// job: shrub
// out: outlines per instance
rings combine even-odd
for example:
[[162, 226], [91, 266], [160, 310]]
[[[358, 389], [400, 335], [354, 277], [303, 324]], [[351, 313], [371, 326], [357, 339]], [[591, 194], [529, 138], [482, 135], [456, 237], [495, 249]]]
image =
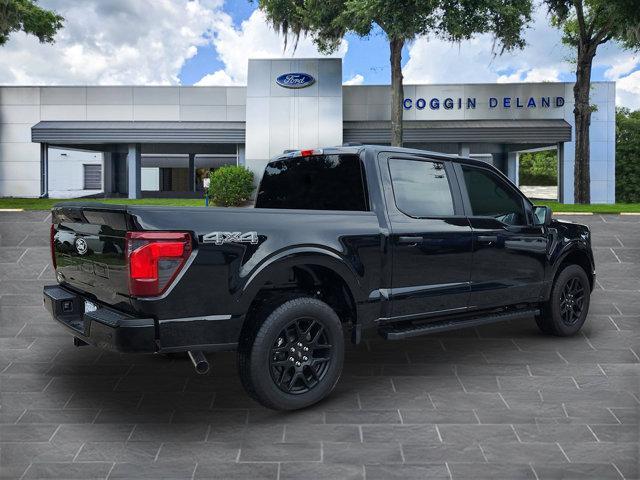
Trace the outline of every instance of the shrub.
[[247, 201], [250, 197], [254, 189], [253, 183], [254, 173], [242, 166], [224, 166], [217, 169], [210, 174], [210, 183], [208, 191], [208, 196], [213, 203], [219, 206], [238, 206]]
[[555, 150], [548, 150], [537, 152], [529, 152], [520, 154], [519, 175], [519, 184], [527, 186], [556, 186], [558, 183], [557, 173], [558, 169], [557, 154]]
[[623, 203], [633, 203], [640, 202], [640, 110], [632, 112], [627, 109], [619, 108], [616, 114], [616, 201]]

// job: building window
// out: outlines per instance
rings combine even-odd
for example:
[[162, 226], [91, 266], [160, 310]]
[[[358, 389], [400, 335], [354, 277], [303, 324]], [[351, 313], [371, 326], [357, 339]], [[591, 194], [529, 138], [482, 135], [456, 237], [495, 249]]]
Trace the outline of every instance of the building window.
[[438, 162], [401, 159], [394, 158], [389, 160], [389, 164], [395, 201], [399, 210], [411, 217], [422, 218], [438, 216], [449, 216], [454, 215], [454, 209], [452, 196], [444, 165]]
[[102, 190], [102, 165], [96, 164], [84, 164], [83, 166], [84, 172], [83, 176], [84, 180], [84, 190]]

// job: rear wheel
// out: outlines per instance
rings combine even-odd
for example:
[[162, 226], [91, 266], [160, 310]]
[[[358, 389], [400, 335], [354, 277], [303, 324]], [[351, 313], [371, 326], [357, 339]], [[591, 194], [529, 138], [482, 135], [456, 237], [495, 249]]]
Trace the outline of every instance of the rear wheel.
[[579, 265], [567, 265], [558, 275], [554, 283], [550, 297], [544, 306], [542, 314], [535, 320], [543, 333], [559, 336], [569, 336], [578, 332], [584, 324], [588, 313], [591, 287], [588, 278], [584, 270]]
[[242, 336], [238, 355], [240, 378], [249, 395], [266, 407], [279, 410], [294, 410], [314, 404], [328, 395], [334, 388], [341, 374], [344, 356], [344, 339], [340, 320], [334, 311], [325, 303], [317, 299], [304, 297], [287, 301], [268, 314], [262, 321], [259, 317], [255, 324]]

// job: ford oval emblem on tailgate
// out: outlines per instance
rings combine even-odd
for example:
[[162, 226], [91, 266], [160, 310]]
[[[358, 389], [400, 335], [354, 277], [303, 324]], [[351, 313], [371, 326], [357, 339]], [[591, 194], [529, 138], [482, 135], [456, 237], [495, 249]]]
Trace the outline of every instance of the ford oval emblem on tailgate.
[[309, 74], [303, 73], [287, 73], [282, 75], [281, 75], [276, 78], [276, 83], [281, 86], [285, 88], [291, 88], [295, 89], [307, 87], [315, 83], [315, 78]]
[[75, 246], [78, 253], [78, 254], [83, 255], [87, 253], [88, 247], [88, 245], [86, 241], [82, 238], [77, 238], [75, 241]]

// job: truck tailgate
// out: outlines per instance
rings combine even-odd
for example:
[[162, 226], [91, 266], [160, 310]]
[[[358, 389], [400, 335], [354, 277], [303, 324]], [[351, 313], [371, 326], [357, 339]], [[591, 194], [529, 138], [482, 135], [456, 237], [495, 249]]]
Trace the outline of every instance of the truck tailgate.
[[71, 287], [89, 294], [101, 302], [127, 310], [131, 310], [128, 287], [125, 241], [126, 230], [130, 227], [130, 217], [127, 213], [126, 206], [91, 204], [66, 204], [52, 209], [52, 254], [56, 263], [58, 281]]

